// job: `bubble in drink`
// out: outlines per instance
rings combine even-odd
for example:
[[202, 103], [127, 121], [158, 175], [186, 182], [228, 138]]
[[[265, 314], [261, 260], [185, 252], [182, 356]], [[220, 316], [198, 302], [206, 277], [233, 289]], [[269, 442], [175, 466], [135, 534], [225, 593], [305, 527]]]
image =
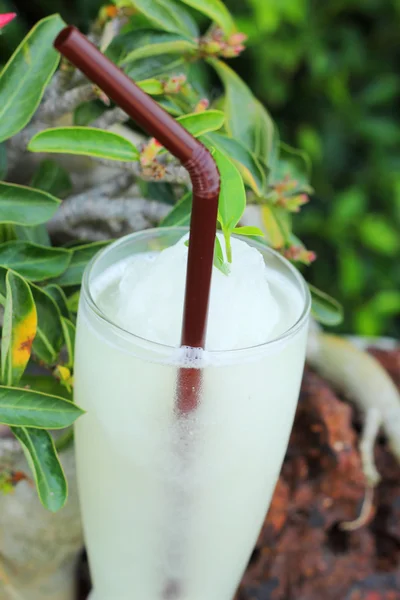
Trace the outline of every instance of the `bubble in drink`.
[[[76, 401], [89, 412], [77, 424], [78, 475], [88, 548], [94, 584], [94, 600], [166, 599], [167, 590], [174, 590], [174, 600], [231, 600], [252, 552], [278, 477], [292, 423], [304, 364], [308, 297], [301, 279], [286, 261], [240, 240], [232, 240], [233, 262], [228, 277], [214, 267], [205, 358], [201, 356], [201, 386], [197, 408], [186, 415], [178, 414], [176, 393], [187, 254], [184, 238], [162, 252], [152, 252], [150, 243], [172, 235], [161, 230], [132, 236], [129, 243], [120, 241], [100, 256], [87, 274], [79, 314], [76, 359]], [[194, 352], [193, 366], [199, 358]], [[93, 299], [88, 299], [87, 286]]]

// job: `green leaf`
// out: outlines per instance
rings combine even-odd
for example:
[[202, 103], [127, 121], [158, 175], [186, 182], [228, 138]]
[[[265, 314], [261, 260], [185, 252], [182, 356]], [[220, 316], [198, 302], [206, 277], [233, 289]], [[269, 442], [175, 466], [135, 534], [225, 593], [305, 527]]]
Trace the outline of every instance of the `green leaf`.
[[189, 10], [178, 1], [174, 0], [162, 0], [163, 5], [169, 9], [173, 13], [175, 17], [178, 21], [181, 27], [183, 27], [187, 35], [188, 35], [192, 38], [198, 38], [200, 35], [200, 30], [195, 18]]
[[68, 306], [68, 301], [66, 296], [63, 290], [58, 286], [54, 284], [50, 284], [45, 286], [44, 290], [52, 297], [59, 309], [61, 315], [67, 319], [71, 319], [71, 315]]
[[36, 392], [41, 392], [53, 396], [58, 396], [72, 401], [72, 394], [60, 382], [56, 380], [52, 373], [49, 372], [49, 375], [29, 375], [25, 372], [20, 382], [19, 386], [26, 389], [30, 389]]
[[31, 281], [40, 281], [61, 275], [67, 268], [71, 259], [71, 251], [60, 248], [52, 248], [21, 241], [10, 241], [0, 245], [0, 266], [12, 269], [20, 273], [22, 276]]
[[382, 105], [386, 105], [394, 99], [398, 94], [400, 90], [400, 82], [397, 73], [381, 73], [379, 78], [373, 79], [364, 89], [360, 95], [359, 100], [360, 101], [370, 107], [374, 107]]
[[72, 189], [72, 182], [68, 172], [61, 165], [54, 161], [49, 159], [46, 159], [41, 162], [38, 169], [35, 173], [31, 184], [33, 188], [37, 188], [43, 191], [56, 196], [65, 197]]
[[220, 270], [224, 275], [229, 275], [230, 271], [229, 265], [225, 261], [223, 252], [221, 244], [218, 235], [217, 235], [215, 239], [214, 260], [214, 266]]
[[0, 141], [10, 138], [26, 126], [35, 112], [40, 102], [46, 87], [56, 69], [61, 56], [53, 49], [53, 43], [56, 36], [65, 25], [59, 15], [53, 15], [42, 20], [31, 30], [16, 50], [4, 68], [0, 76]]
[[371, 250], [382, 255], [389, 256], [394, 256], [399, 252], [400, 246], [400, 241], [398, 227], [394, 226], [391, 221], [381, 214], [375, 213], [369, 213], [363, 218], [359, 224], [359, 233], [362, 243]]
[[72, 256], [68, 269], [59, 277], [53, 282], [63, 287], [72, 286], [81, 284], [83, 273], [87, 265], [90, 261], [99, 251], [110, 243], [109, 241], [101, 241], [71, 248]]
[[177, 118], [178, 122], [193, 135], [197, 137], [206, 133], [220, 129], [224, 125], [225, 117], [223, 111], [213, 110], [204, 111], [204, 112], [188, 114]]
[[274, 248], [279, 249], [286, 245], [291, 246], [294, 241], [292, 231], [292, 218], [290, 213], [283, 207], [271, 204], [261, 206], [261, 215], [263, 223], [265, 227], [265, 236], [268, 244]]
[[308, 156], [305, 152], [293, 148], [284, 143], [280, 143], [278, 153], [274, 161], [270, 162], [270, 172], [269, 183], [271, 184], [279, 182], [285, 179], [296, 180], [296, 188], [292, 190], [292, 193], [312, 193], [312, 189], [309, 182], [311, 175], [311, 164]]
[[71, 313], [75, 314], [78, 312], [80, 297], [80, 290], [79, 290], [70, 295], [67, 299], [68, 307]]
[[98, 101], [92, 101], [88, 102], [85, 102], [79, 105], [75, 110], [73, 116], [73, 126], [86, 126], [88, 125], [106, 112], [106, 107], [102, 104], [98, 103]]
[[17, 240], [29, 242], [36, 245], [51, 247], [51, 241], [47, 230], [45, 224], [35, 226], [31, 227], [27, 226], [14, 226], [16, 236]]
[[136, 81], [140, 81], [158, 77], [166, 78], [171, 76], [185, 74], [188, 68], [188, 62], [183, 57], [172, 54], [165, 54], [141, 59], [132, 63], [127, 64], [124, 69], [127, 75]]
[[259, 124], [257, 101], [248, 87], [240, 77], [226, 64], [216, 59], [209, 59], [208, 61], [214, 68], [224, 84], [225, 92], [225, 101], [226, 129], [231, 137], [243, 143], [245, 147], [252, 151], [256, 151], [259, 143], [255, 138], [255, 133]]
[[21, 444], [26, 458], [34, 476], [38, 492], [39, 497], [44, 507], [52, 512], [56, 512], [63, 507], [66, 501], [68, 493], [67, 484], [63, 470], [58, 458], [53, 440], [48, 432], [43, 430], [16, 427], [11, 430]]
[[260, 228], [252, 226], [243, 226], [239, 227], [236, 227], [233, 231], [234, 234], [245, 236], [257, 236], [264, 237], [264, 233]]
[[127, 66], [137, 61], [156, 56], [168, 55], [172, 57], [177, 54], [181, 55], [189, 52], [193, 53], [198, 47], [197, 43], [192, 39], [187, 36], [180, 33], [173, 33], [166, 31], [159, 31], [152, 29], [143, 29], [126, 32], [115, 37], [107, 49], [106, 54], [112, 61], [121, 66]]
[[4, 179], [7, 175], [8, 163], [6, 145], [2, 142], [0, 145], [0, 180]]
[[233, 19], [227, 8], [221, 0], [180, 0], [208, 17], [222, 28], [226, 35], [230, 35], [236, 31], [236, 27]]
[[184, 57], [170, 54], [165, 54], [141, 59], [127, 65], [124, 70], [128, 76], [135, 80], [143, 80], [157, 78], [164, 80], [177, 76], [187, 75], [188, 69], [188, 63]]
[[30, 358], [32, 345], [36, 334], [37, 326], [37, 314], [32, 294], [29, 286], [21, 276], [9, 270], [6, 276], [6, 293], [1, 344], [1, 364], [2, 382], [9, 386], [16, 385], [19, 381], [25, 369]]
[[210, 143], [233, 159], [241, 174], [246, 184], [250, 186], [253, 191], [260, 197], [265, 189], [266, 181], [264, 171], [255, 156], [240, 142], [223, 134], [217, 133], [210, 133], [207, 137], [210, 141]]
[[192, 192], [188, 192], [174, 207], [168, 215], [159, 223], [159, 227], [186, 226], [190, 224], [191, 213], [192, 207]]
[[184, 36], [178, 34], [167, 32], [163, 32], [151, 30], [140, 30], [125, 34], [125, 38], [130, 42], [125, 49], [126, 54], [122, 59], [120, 64], [124, 65], [128, 63], [144, 58], [165, 54], [180, 54], [192, 53], [197, 50], [198, 46], [194, 41]]
[[68, 355], [68, 361], [66, 362], [66, 366], [72, 368], [74, 361], [74, 353], [76, 330], [75, 325], [68, 319], [61, 317], [61, 322], [66, 346]]
[[34, 390], [11, 387], [0, 386], [0, 423], [10, 426], [45, 429], [62, 429], [73, 424], [76, 419], [84, 413], [76, 404], [57, 396], [45, 394]]
[[129, 6], [130, 5], [134, 7], [148, 19], [153, 25], [162, 30], [181, 33], [191, 33], [188, 27], [187, 21], [181, 18], [183, 16], [178, 11], [175, 4], [167, 0], [122, 0], [124, 1], [117, 0], [117, 5]]
[[158, 104], [159, 104], [170, 114], [175, 117], [183, 116], [184, 112], [184, 111], [181, 106], [178, 105], [171, 96], [167, 97], [163, 97], [157, 100]]
[[60, 201], [46, 192], [15, 184], [0, 182], [0, 222], [16, 224], [26, 226], [33, 226], [44, 223], [50, 219], [55, 213], [59, 207]]
[[[40, 164], [32, 180], [32, 187], [57, 195], [64, 196], [72, 189], [72, 184], [68, 172], [57, 163], [51, 160], [43, 160]], [[48, 218], [44, 219], [42, 224], [32, 226], [26, 225], [25, 226], [19, 225], [15, 227], [15, 231], [17, 239], [45, 246], [51, 246], [50, 238], [46, 227], [43, 223], [52, 216], [48, 212]], [[60, 203], [57, 199], [52, 197], [53, 201]], [[36, 208], [33, 216], [37, 218]], [[28, 214], [32, 215], [32, 206]], [[33, 190], [38, 195], [38, 189]], [[46, 197], [48, 202], [48, 196]]]
[[127, 139], [115, 133], [109, 131], [86, 127], [61, 127], [57, 128], [48, 129], [37, 134], [33, 137], [28, 146], [28, 150], [35, 152], [43, 152], [82, 155], [112, 160], [125, 161], [135, 161], [139, 160], [139, 152], [135, 146]]
[[47, 292], [33, 284], [30, 284], [37, 311], [38, 319], [38, 324], [37, 333], [33, 345], [33, 352], [36, 356], [47, 364], [52, 365], [56, 362], [63, 343], [63, 336], [60, 317], [60, 312], [54, 300]]
[[312, 301], [311, 315], [316, 320], [325, 325], [332, 326], [339, 325], [343, 319], [343, 308], [337, 301], [311, 284], [308, 284], [311, 293]]
[[246, 195], [242, 176], [230, 158], [222, 152], [215, 148], [211, 150], [218, 167], [221, 179], [221, 186], [219, 199], [218, 218], [224, 234], [230, 234], [239, 222], [244, 212], [246, 205]]
[[137, 81], [137, 85], [145, 92], [150, 95], [154, 96], [163, 95], [164, 93], [164, 88], [161, 82], [154, 78], [152, 79], [148, 79], [138, 82]]
[[254, 145], [253, 150], [256, 157], [264, 164], [270, 166], [271, 159], [279, 142], [279, 135], [276, 127], [271, 117], [263, 105], [257, 100], [255, 100], [255, 110], [253, 118]]
[[[224, 113], [216, 110], [211, 110], [198, 113], [193, 113], [181, 116], [177, 118], [178, 122], [195, 137], [199, 137], [209, 132], [220, 129], [224, 123]], [[166, 152], [166, 149], [161, 149], [160, 154]]]

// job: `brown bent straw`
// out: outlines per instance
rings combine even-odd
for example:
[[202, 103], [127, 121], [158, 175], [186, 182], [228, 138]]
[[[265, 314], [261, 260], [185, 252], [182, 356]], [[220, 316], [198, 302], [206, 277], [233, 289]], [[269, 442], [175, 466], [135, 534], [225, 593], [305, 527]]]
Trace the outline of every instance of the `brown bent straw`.
[[[193, 201], [190, 232], [190, 238], [181, 344], [193, 348], [204, 348], [205, 342], [214, 250], [220, 181], [219, 172], [211, 155], [207, 149], [145, 93], [126, 75], [74, 27], [70, 26], [61, 31], [55, 42], [55, 48], [102, 90], [149, 134], [153, 136], [175, 156], [189, 172], [193, 187]], [[178, 373], [177, 388], [177, 408], [182, 415], [187, 414], [196, 408], [199, 400], [201, 381], [201, 370], [192, 368], [181, 368]], [[163, 593], [164, 599], [175, 599], [180, 598], [182, 591], [178, 581], [167, 581]]]
[[[185, 346], [196, 348], [204, 348], [205, 342], [214, 249], [220, 180], [217, 167], [209, 151], [143, 91], [134, 82], [106, 57], [75, 27], [69, 26], [61, 31], [55, 42], [55, 48], [100, 88], [136, 122], [148, 133], [154, 137], [176, 157], [188, 171], [193, 185], [193, 202], [190, 232], [190, 239], [181, 343]], [[200, 381], [200, 373], [198, 369], [180, 369], [178, 381], [178, 408], [184, 413], [189, 412], [197, 406]]]

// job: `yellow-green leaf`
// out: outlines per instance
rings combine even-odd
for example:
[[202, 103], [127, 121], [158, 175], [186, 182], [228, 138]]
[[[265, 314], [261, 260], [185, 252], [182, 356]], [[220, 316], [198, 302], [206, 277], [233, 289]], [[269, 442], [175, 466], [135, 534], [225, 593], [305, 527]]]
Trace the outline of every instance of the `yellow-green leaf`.
[[115, 133], [109, 131], [87, 127], [61, 127], [44, 130], [33, 137], [28, 146], [28, 150], [35, 152], [43, 152], [82, 155], [112, 160], [124, 161], [126, 162], [139, 160], [139, 152], [132, 142], [125, 138]]
[[150, 95], [154, 95], [155, 96], [164, 94], [164, 89], [162, 84], [158, 79], [152, 78], [154, 79], [148, 79], [138, 82], [137, 81], [137, 85], [145, 92]]
[[285, 236], [279, 223], [276, 215], [271, 205], [263, 205], [261, 208], [261, 214], [264, 227], [265, 225], [266, 234], [266, 238], [269, 244], [274, 248], [281, 248], [285, 246], [286, 240]]
[[253, 226], [243, 226], [239, 227], [236, 227], [233, 231], [233, 233], [238, 235], [249, 236], [264, 237], [264, 233], [260, 228]]
[[213, 110], [208, 110], [203, 112], [187, 114], [177, 118], [177, 121], [194, 136], [198, 137], [209, 132], [218, 130], [224, 125], [225, 117], [223, 111]]
[[37, 313], [31, 290], [25, 280], [17, 273], [8, 270], [6, 277], [6, 293], [1, 344], [1, 362], [2, 382], [9, 386], [17, 384], [25, 370], [31, 354], [31, 350], [37, 329]]
[[18, 47], [2, 71], [0, 77], [0, 141], [7, 139], [14, 135], [27, 125], [38, 106], [48, 83], [57, 67], [60, 57], [53, 47], [53, 42], [58, 33], [65, 25], [59, 15], [53, 15], [42, 20], [32, 29]]
[[[53, 298], [43, 289], [31, 283], [29, 285], [31, 290], [37, 313], [37, 327], [36, 336], [33, 343], [32, 350], [35, 355], [46, 363], [50, 365], [55, 363], [59, 353], [63, 344], [63, 336], [60, 318], [61, 314]], [[6, 300], [6, 285], [7, 269], [0, 267], [0, 302], [4, 307]]]

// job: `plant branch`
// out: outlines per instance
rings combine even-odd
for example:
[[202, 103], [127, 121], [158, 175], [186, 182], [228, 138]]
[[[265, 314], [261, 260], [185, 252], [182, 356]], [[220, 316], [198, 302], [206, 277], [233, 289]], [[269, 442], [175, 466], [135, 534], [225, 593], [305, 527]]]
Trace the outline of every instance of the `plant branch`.
[[68, 113], [72, 112], [82, 103], [94, 99], [96, 96], [95, 87], [91, 84], [86, 84], [72, 89], [66, 92], [61, 96], [57, 94], [55, 96], [51, 95], [47, 98], [39, 109], [36, 114], [36, 119], [40, 121], [53, 121]]
[[130, 162], [112, 161], [105, 159], [97, 159], [101, 164], [108, 167], [115, 168], [132, 173], [134, 176], [146, 181], [160, 181], [170, 183], [175, 183], [185, 185], [190, 185], [190, 180], [189, 175], [185, 169], [180, 165], [176, 163], [171, 163], [167, 165], [162, 165], [162, 172], [153, 172], [149, 169], [141, 166], [140, 162]]
[[116, 124], [120, 124], [124, 123], [129, 120], [129, 116], [121, 108], [117, 107], [113, 109], [108, 111], [107, 111], [102, 115], [95, 120], [90, 124], [91, 127], [95, 127], [101, 129], [107, 129], [112, 126]]
[[138, 196], [139, 191], [136, 187], [130, 188], [129, 195], [117, 197], [111, 197], [124, 178], [127, 183], [133, 181], [128, 174], [124, 173], [110, 182], [81, 194], [73, 196], [64, 201], [57, 213], [48, 224], [49, 233], [55, 237], [65, 236], [83, 240], [94, 241], [108, 239], [157, 225], [168, 213], [172, 207], [160, 202], [143, 198]]

